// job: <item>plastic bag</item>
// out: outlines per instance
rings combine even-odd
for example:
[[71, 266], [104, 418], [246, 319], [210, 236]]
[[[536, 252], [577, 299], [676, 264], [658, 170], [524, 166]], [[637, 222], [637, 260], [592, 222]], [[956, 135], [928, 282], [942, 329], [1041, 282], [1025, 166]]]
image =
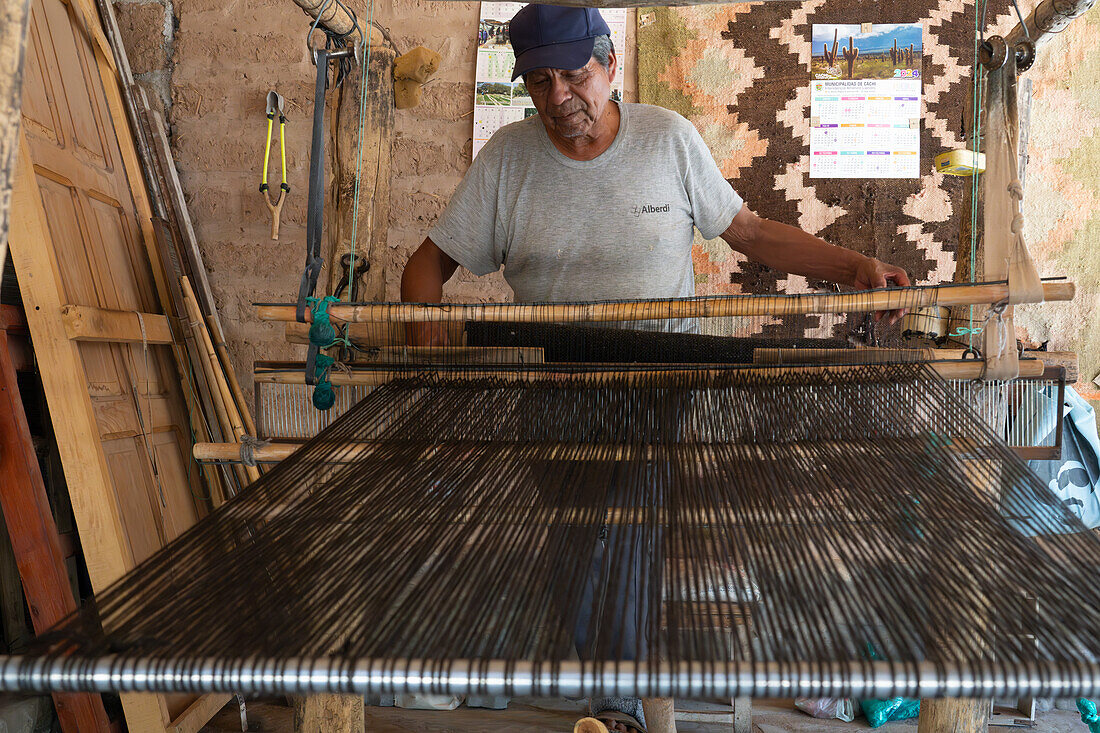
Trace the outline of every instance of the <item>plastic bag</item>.
[[851, 722], [854, 718], [854, 707], [852, 701], [846, 698], [807, 698], [803, 697], [795, 699], [795, 707], [813, 717], [821, 719], [836, 719], [846, 722]]
[[872, 728], [880, 727], [887, 722], [917, 717], [919, 713], [919, 699], [900, 698], [860, 700], [860, 707]]

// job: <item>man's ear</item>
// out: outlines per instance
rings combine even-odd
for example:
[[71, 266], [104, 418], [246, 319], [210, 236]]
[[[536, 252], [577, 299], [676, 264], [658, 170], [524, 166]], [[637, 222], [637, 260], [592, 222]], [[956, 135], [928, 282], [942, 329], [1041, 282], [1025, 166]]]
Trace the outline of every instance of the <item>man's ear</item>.
[[616, 53], [613, 48], [609, 53], [608, 64], [609, 82], [614, 82], [617, 71], [617, 60]]

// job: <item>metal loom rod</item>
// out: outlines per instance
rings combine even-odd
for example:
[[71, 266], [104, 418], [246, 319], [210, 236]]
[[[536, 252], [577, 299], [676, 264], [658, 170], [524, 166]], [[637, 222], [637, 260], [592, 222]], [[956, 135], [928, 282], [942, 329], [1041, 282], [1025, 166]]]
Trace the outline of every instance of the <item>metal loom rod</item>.
[[[719, 368], [703, 367], [688, 369], [677, 365], [673, 368], [637, 368], [631, 365], [553, 363], [545, 365], [528, 365], [515, 369], [484, 367], [476, 365], [454, 365], [451, 369], [453, 378], [494, 379], [504, 381], [531, 382], [536, 381], [597, 383], [613, 380], [621, 382], [635, 381], [650, 383], [664, 379], [675, 381], [690, 376], [712, 377], [733, 372], [758, 375], [809, 374], [827, 371], [835, 375], [867, 365], [863, 364], [850, 364], [787, 366], [735, 366]], [[335, 386], [377, 386], [408, 375], [418, 367], [403, 365], [389, 369], [382, 367], [330, 372], [330, 381]], [[927, 363], [935, 372], [945, 379], [979, 379], [984, 372], [984, 362], [976, 360], [959, 360]], [[274, 370], [259, 370], [254, 373], [254, 383], [302, 385], [306, 383], [302, 367]], [[1044, 363], [1036, 359], [1020, 360], [1020, 377], [1037, 378], [1043, 374]], [[439, 367], [423, 367], [444, 378], [449, 370]]]
[[[1008, 283], [893, 288], [849, 293], [808, 294], [775, 296], [722, 296], [681, 299], [552, 304], [426, 304], [408, 303], [334, 304], [327, 309], [333, 321], [340, 322], [446, 322], [476, 320], [508, 322], [570, 323], [636, 321], [684, 318], [865, 312], [936, 305], [945, 306], [992, 304], [1009, 298]], [[296, 321], [296, 306], [281, 304], [256, 304], [257, 314], [262, 321]], [[1044, 301], [1068, 301], [1074, 298], [1075, 286], [1073, 282], [1047, 282], [1043, 284]]]
[[0, 691], [38, 692], [57, 691], [191, 693], [219, 691], [261, 695], [335, 693], [351, 694], [404, 693], [517, 695], [582, 697], [600, 693], [618, 696], [706, 698], [799, 696], [880, 698], [895, 697], [1061, 697], [1094, 696], [1100, 693], [1100, 666], [1096, 663], [999, 663], [995, 660], [904, 663], [885, 661], [756, 662], [752, 663], [621, 661], [598, 663], [576, 661], [546, 662], [459, 659], [449, 660], [314, 658], [164, 658], [107, 656], [89, 658], [0, 656]]

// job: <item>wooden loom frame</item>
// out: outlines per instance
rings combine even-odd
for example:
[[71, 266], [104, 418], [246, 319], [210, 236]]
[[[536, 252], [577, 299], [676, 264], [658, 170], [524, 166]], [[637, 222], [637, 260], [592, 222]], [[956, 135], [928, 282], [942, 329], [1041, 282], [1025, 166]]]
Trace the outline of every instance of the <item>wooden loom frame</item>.
[[[0, 165], [12, 160], [1, 153], [12, 150], [17, 143], [19, 86], [18, 63], [15, 75], [9, 75], [8, 67], [4, 67], [0, 76]], [[1044, 32], [1059, 30], [1078, 13], [1092, 5], [1093, 0], [1077, 0], [1073, 2], [1057, 2], [1045, 0], [1034, 13], [1035, 22], [1033, 27]], [[20, 33], [20, 6], [25, 11], [29, 3], [24, 0], [0, 0], [0, 18], [15, 20], [6, 27], [16, 32], [5, 34], [0, 32], [0, 64], [10, 58], [4, 55], [14, 50], [16, 58], [20, 58], [25, 44], [25, 22]], [[4, 178], [10, 171], [0, 169], [0, 245], [4, 238], [7, 214], [7, 192], [10, 188], [10, 178]], [[605, 3], [585, 2], [581, 0], [563, 0], [563, 4], [571, 4], [610, 7], [621, 7], [647, 4], [640, 0], [611, 0]], [[3, 94], [10, 89], [12, 79], [15, 83], [14, 114], [3, 106], [8, 101]], [[320, 10], [321, 4], [306, 0], [294, 0], [308, 12]], [[116, 322], [133, 337], [132, 328], [122, 326], [121, 317], [108, 316]], [[104, 64], [110, 66], [109, 54], [100, 60], [100, 73], [104, 73]], [[136, 175], [132, 160], [127, 159], [130, 176]], [[702, 0], [684, 0], [684, 4], [696, 4]], [[101, 329], [92, 329], [83, 333], [97, 334]], [[63, 323], [67, 332], [71, 326], [68, 319]], [[87, 13], [87, 3], [80, 3], [83, 12]], [[1016, 39], [1022, 36], [1019, 27], [1015, 32]], [[118, 103], [112, 103], [112, 112], [117, 111]], [[333, 15], [339, 8], [333, 3]], [[141, 193], [135, 190], [135, 197], [141, 198]], [[338, 22], [334, 17], [331, 22], [338, 27]], [[105, 333], [115, 329], [103, 327]], [[1015, 40], [1010, 33], [1009, 42]], [[922, 719], [922, 730], [926, 726]]]

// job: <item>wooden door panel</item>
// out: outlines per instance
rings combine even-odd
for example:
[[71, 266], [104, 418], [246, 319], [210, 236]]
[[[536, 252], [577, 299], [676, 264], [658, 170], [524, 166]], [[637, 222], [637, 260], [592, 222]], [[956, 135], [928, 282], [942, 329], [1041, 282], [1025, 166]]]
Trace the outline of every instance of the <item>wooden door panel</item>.
[[91, 223], [90, 260], [96, 268], [96, 281], [111, 283], [111, 287], [104, 289], [102, 306], [109, 309], [146, 312], [148, 304], [142, 294], [134, 268], [134, 254], [130, 245], [136, 234], [119, 202], [105, 200], [90, 194], [87, 199]]
[[63, 121], [72, 134], [73, 152], [81, 157], [83, 162], [105, 171], [111, 167], [105, 135], [99, 124], [101, 117], [93, 93], [97, 88], [90, 73], [87, 43], [82, 33], [71, 21], [68, 8], [59, 0], [40, 0], [50, 31], [51, 49], [61, 71], [61, 83], [67, 114]]
[[99, 398], [93, 399], [93, 407], [100, 437], [104, 439], [112, 439], [124, 437], [132, 437], [140, 432], [131, 396], [127, 394], [123, 396], [113, 396], [109, 398]]
[[60, 123], [57, 114], [49, 76], [44, 72], [45, 62], [41, 56], [42, 50], [36, 14], [32, 13], [28, 31], [29, 37], [25, 65], [24, 96], [22, 110], [23, 118], [28, 136], [44, 138], [55, 145], [60, 145]]
[[166, 508], [161, 505], [158, 490], [154, 487], [148, 465], [148, 458], [142, 454], [144, 448], [141, 437], [129, 437], [103, 442], [126, 535], [135, 563], [140, 563], [165, 544], [165, 536], [162, 530], [162, 516]]
[[95, 281], [89, 276], [92, 270], [87, 251], [83, 245], [85, 238], [78, 203], [78, 192], [63, 180], [59, 180], [47, 172], [39, 171], [38, 180], [52, 241], [57, 252], [59, 272], [64, 292], [62, 298], [68, 302], [103, 307]]
[[[177, 427], [171, 426], [167, 431], [153, 433], [153, 448], [159, 471], [165, 475], [182, 475], [190, 479], [189, 485], [193, 492], [201, 491], [198, 470], [188, 471], [190, 456], [184, 447], [189, 445], [189, 439], [181, 433]], [[178, 492], [166, 492], [167, 507], [165, 514], [165, 531], [169, 540], [174, 539], [198, 520], [195, 502], [191, 497]]]

